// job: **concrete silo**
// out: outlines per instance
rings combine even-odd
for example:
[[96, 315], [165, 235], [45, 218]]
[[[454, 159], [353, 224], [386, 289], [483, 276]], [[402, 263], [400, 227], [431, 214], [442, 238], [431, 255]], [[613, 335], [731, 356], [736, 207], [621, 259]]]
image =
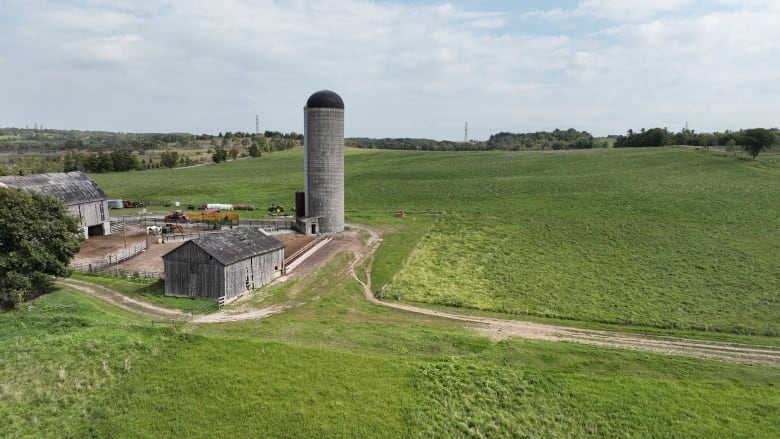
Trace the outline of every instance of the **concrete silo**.
[[306, 217], [319, 219], [319, 233], [339, 233], [344, 231], [344, 103], [339, 95], [329, 90], [321, 90], [310, 96], [304, 108], [304, 150], [305, 210]]

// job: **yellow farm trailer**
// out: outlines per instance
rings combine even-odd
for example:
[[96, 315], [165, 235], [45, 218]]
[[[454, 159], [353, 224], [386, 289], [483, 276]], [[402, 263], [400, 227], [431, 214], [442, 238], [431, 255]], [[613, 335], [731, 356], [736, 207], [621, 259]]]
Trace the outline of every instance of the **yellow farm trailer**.
[[240, 216], [239, 214], [230, 212], [221, 212], [216, 209], [203, 210], [205, 211], [187, 213], [187, 217], [190, 222], [217, 222], [238, 221]]

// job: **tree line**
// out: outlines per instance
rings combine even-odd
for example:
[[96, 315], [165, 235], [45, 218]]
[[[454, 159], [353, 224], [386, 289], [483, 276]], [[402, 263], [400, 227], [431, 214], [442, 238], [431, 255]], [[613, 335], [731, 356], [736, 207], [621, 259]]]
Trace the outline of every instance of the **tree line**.
[[670, 132], [665, 128], [654, 128], [646, 130], [643, 128], [638, 132], [629, 129], [626, 135], [617, 136], [614, 147], [653, 147], [673, 145], [681, 145], [701, 147], [719, 146], [735, 152], [740, 147], [754, 158], [761, 152], [772, 147], [777, 143], [778, 129], [753, 128], [736, 131], [730, 131], [710, 133], [697, 133], [692, 130], [684, 129], [677, 133]]
[[579, 131], [572, 128], [566, 130], [542, 131], [531, 133], [513, 133], [503, 132], [491, 135], [487, 141], [454, 142], [445, 140], [441, 141], [417, 138], [385, 138], [381, 139], [361, 138], [349, 138], [345, 140], [346, 146], [374, 149], [414, 150], [433, 151], [472, 151], [505, 150], [505, 151], [559, 149], [580, 149], [607, 146], [604, 142], [597, 145], [594, 141], [594, 137], [586, 131]]

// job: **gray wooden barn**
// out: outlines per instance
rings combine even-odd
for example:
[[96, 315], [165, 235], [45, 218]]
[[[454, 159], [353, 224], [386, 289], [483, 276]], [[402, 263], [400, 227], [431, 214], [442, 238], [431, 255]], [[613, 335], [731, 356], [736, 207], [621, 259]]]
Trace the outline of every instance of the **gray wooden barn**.
[[78, 219], [85, 238], [91, 235], [107, 235], [111, 233], [107, 196], [97, 183], [81, 172], [39, 174], [20, 176], [0, 176], [0, 185], [36, 192], [60, 199], [66, 204], [69, 213]]
[[189, 241], [163, 256], [165, 275], [165, 294], [173, 296], [200, 297], [218, 300], [222, 296], [228, 301], [269, 282], [284, 273], [284, 244], [275, 238], [256, 228], [241, 228], [207, 235]]

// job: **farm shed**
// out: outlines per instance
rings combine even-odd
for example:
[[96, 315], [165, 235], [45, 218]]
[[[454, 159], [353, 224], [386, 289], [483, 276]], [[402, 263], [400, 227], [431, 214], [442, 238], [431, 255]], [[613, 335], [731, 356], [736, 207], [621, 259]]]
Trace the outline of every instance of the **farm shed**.
[[240, 228], [228, 231], [206, 235], [189, 241], [163, 256], [165, 275], [165, 294], [173, 296], [194, 297], [203, 297], [217, 300], [223, 296], [228, 301], [269, 282], [284, 273], [284, 244], [259, 229], [251, 228]]
[[78, 219], [85, 238], [91, 235], [109, 235], [111, 231], [107, 196], [97, 183], [81, 172], [39, 174], [22, 176], [6, 176], [0, 177], [0, 185], [39, 193], [61, 199], [66, 205], [69, 213]]

